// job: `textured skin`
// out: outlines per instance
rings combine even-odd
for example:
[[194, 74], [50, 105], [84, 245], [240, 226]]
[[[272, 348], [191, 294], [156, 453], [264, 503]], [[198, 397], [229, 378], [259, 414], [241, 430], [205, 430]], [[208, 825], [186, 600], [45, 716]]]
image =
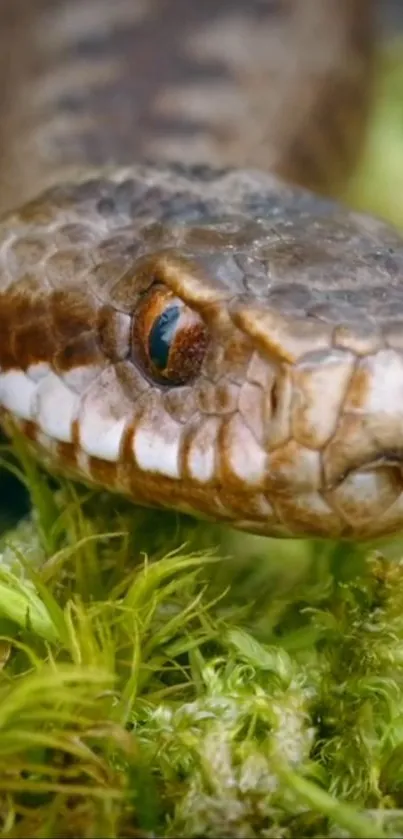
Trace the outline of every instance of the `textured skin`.
[[369, 0], [225, 0], [196, 3], [185, 0], [57, 0], [2, 0], [0, 7], [0, 205], [15, 206], [78, 166], [114, 164], [129, 165], [145, 159], [263, 168], [289, 177], [292, 181], [327, 192], [341, 186], [359, 151], [363, 125], [371, 102], [373, 39]]
[[[259, 45], [257, 30], [272, 38], [243, 65], [246, 51], [237, 2], [179, 15], [164, 27], [167, 4], [118, 1], [115, 10], [101, 0], [68, 6], [38, 1], [21, 37], [22, 64], [32, 69], [32, 85], [10, 110], [3, 132], [3, 203], [9, 208], [0, 225], [0, 400], [3, 426], [11, 433], [17, 425], [47, 466], [126, 494], [139, 503], [173, 507], [262, 533], [367, 538], [398, 530], [403, 524], [402, 432], [403, 384], [403, 242], [390, 227], [285, 184], [270, 174], [173, 165], [135, 166], [78, 174], [15, 210], [11, 208], [35, 193], [39, 181], [53, 182], [62, 167], [130, 160], [134, 148], [139, 158], [162, 142], [167, 156], [177, 152], [155, 117], [158, 107], [187, 114], [187, 122], [176, 122], [173, 134], [182, 132], [183, 157], [239, 162], [264, 151], [261, 165], [323, 192], [342, 180], [354, 161], [370, 98], [372, 45], [369, 6], [362, 0], [296, 0], [290, 4], [254, 3], [246, 15], [254, 34], [249, 43]], [[156, 281], [169, 288], [203, 319], [210, 339], [199, 375], [185, 387], [162, 387], [151, 381], [133, 353], [132, 335], [141, 298]], [[266, 90], [268, 122], [251, 119], [237, 147], [229, 108], [208, 132], [194, 120], [225, 78], [221, 103], [231, 102], [225, 36], [237, 31], [238, 103], [255, 67], [256, 102]], [[163, 68], [153, 77], [145, 39], [147, 26], [163, 33]], [[184, 86], [193, 85], [190, 97], [167, 78], [168, 69], [183, 78], [185, 58], [198, 66]], [[137, 66], [136, 83], [145, 93], [136, 99], [132, 71]], [[52, 14], [52, 39], [38, 37], [47, 27]], [[15, 89], [25, 72], [18, 61]]]

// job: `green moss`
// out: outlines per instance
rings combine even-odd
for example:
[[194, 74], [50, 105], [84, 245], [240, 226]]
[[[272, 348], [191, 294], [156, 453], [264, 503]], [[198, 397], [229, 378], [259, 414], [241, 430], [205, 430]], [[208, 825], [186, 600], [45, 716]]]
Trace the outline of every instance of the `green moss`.
[[403, 750], [402, 699], [403, 651], [402, 564], [373, 551], [323, 544], [276, 543], [233, 535], [170, 515], [136, 510], [122, 501], [64, 484], [54, 488], [17, 443], [25, 480], [33, 498], [42, 497], [30, 516], [2, 536], [0, 576], [0, 828], [5, 836], [227, 836], [240, 837], [347, 836], [396, 835], [403, 789], [400, 759]]
[[[0, 545], [0, 834], [6, 837], [170, 837], [344, 837], [398, 836], [403, 834], [403, 555], [400, 542], [375, 548], [310, 542], [276, 542], [240, 535], [170, 514], [140, 510], [106, 494], [93, 493], [65, 482], [56, 485], [40, 472], [17, 439], [12, 454], [3, 446], [2, 461], [31, 498], [31, 513], [15, 483], [10, 511], [2, 511], [3, 534]], [[401, 118], [402, 64], [389, 54], [379, 85], [379, 103], [362, 168], [351, 194], [354, 200], [403, 223], [401, 196], [385, 167], [402, 167]], [[1, 477], [2, 498], [11, 496], [5, 470]]]

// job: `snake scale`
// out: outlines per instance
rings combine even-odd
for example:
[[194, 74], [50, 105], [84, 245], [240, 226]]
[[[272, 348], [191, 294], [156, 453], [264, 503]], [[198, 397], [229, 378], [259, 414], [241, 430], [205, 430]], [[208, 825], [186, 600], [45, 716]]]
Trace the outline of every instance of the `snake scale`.
[[281, 537], [310, 535], [362, 539], [399, 531], [403, 525], [403, 240], [394, 229], [375, 219], [351, 212], [326, 195], [336, 195], [355, 165], [371, 105], [376, 23], [370, 0], [206, 0], [201, 4], [178, 0], [3, 0], [0, 11], [2, 85], [0, 92], [0, 420], [6, 433], [22, 432], [35, 455], [50, 469], [125, 495], [140, 504], [173, 508], [257, 533]]

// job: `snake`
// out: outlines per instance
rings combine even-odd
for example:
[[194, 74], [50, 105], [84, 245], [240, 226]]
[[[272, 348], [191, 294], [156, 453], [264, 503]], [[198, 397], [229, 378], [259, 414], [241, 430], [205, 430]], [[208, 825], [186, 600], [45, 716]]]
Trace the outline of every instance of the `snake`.
[[203, 4], [172, 0], [3, 0], [0, 11], [2, 85], [0, 93], [0, 424], [9, 437], [18, 433], [45, 469], [128, 498], [140, 506], [171, 509], [264, 536], [366, 540], [403, 530], [403, 238], [390, 224], [343, 206], [342, 191], [360, 156], [373, 101], [377, 48], [377, 8], [367, 0], [204, 0]]

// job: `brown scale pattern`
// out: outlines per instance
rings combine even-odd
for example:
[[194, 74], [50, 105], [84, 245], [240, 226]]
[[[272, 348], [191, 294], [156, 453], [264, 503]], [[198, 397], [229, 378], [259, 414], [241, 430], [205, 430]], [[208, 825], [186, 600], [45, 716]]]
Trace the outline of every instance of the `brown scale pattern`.
[[[325, 192], [339, 190], [357, 158], [372, 97], [374, 54], [374, 20], [370, 12], [371, 0], [247, 0], [205, 0], [201, 3], [178, 0], [61, 0], [2, 0], [0, 7], [0, 206], [15, 206], [75, 168], [111, 164], [129, 165], [147, 159], [216, 165], [253, 166], [274, 171], [292, 181]], [[375, 3], [382, 10], [385, 0]]]
[[[48, 439], [31, 423], [21, 425], [50, 466], [127, 494], [140, 503], [176, 507], [262, 533], [327, 535], [364, 538], [395, 530], [403, 521], [401, 413], [403, 407], [402, 284], [403, 243], [398, 234], [384, 223], [342, 210], [338, 205], [285, 186], [268, 175], [226, 171], [213, 176], [195, 169], [139, 166], [52, 189], [19, 212], [5, 217], [0, 227], [0, 366], [2, 373], [45, 359], [62, 379], [83, 364], [103, 405], [126, 421], [116, 464], [82, 453], [79, 422], [69, 443]], [[210, 339], [200, 374], [190, 385], [164, 389], [148, 380], [132, 355], [130, 336], [139, 298], [156, 281], [166, 285], [204, 318]], [[139, 468], [133, 449], [138, 429], [146, 425], [160, 445], [169, 444], [170, 422], [180, 429], [180, 468], [176, 478]], [[191, 456], [195, 445], [212, 456], [212, 475], [202, 479], [192, 471]], [[88, 378], [71, 383], [85, 400]], [[183, 216], [183, 205], [193, 207], [190, 223]], [[385, 290], [389, 307], [394, 302], [392, 321], [385, 310]], [[35, 274], [26, 270], [35, 263]]]

